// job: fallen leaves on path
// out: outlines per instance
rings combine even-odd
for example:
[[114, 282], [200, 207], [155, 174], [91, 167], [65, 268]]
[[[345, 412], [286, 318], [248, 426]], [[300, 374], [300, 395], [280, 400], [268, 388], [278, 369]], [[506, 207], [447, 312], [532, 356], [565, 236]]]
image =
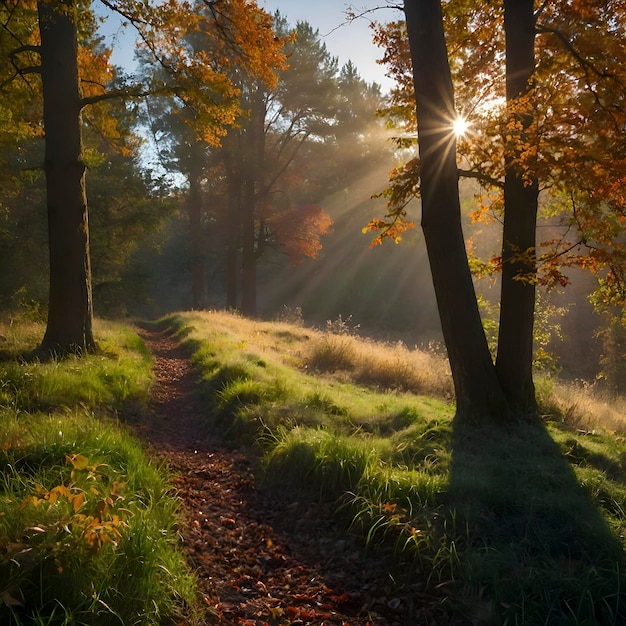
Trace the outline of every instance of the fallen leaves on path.
[[250, 460], [240, 451], [229, 448], [217, 438], [205, 435], [206, 410], [196, 392], [195, 374], [184, 350], [165, 331], [141, 330], [141, 334], [155, 356], [154, 383], [150, 412], [137, 425], [137, 432], [148, 441], [155, 454], [164, 457], [175, 476], [175, 484], [183, 506], [185, 521], [181, 530], [186, 552], [198, 576], [211, 623], [243, 626], [310, 625], [339, 626], [383, 626], [430, 623], [426, 620], [408, 620], [414, 593], [393, 591], [382, 555], [365, 550], [360, 537], [351, 534], [334, 518], [332, 505], [315, 502], [286, 502], [275, 495], [257, 490]]

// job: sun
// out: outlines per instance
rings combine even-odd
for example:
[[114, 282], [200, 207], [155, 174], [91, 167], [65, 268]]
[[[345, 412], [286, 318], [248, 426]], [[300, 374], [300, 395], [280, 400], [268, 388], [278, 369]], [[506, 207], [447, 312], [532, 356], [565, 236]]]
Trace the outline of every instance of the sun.
[[460, 138], [466, 135], [470, 127], [470, 124], [465, 117], [459, 115], [452, 123], [452, 127], [453, 131], [457, 138]]

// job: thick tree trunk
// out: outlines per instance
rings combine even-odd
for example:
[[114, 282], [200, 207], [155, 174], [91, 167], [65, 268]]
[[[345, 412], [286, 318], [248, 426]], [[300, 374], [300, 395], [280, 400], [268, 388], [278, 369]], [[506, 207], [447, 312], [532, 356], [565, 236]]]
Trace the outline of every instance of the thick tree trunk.
[[533, 11], [533, 0], [504, 0], [506, 44], [506, 94], [511, 124], [521, 124], [521, 133], [513, 133], [513, 140], [505, 148], [505, 184], [504, 193], [505, 207], [502, 258], [503, 262], [500, 321], [496, 367], [501, 384], [512, 405], [523, 411], [534, 410], [536, 405], [532, 372], [536, 266], [535, 261], [536, 228], [538, 197], [538, 183], [526, 160], [523, 168], [519, 166], [520, 155], [527, 149], [527, 130], [534, 121], [530, 105], [520, 105], [519, 98], [524, 98], [532, 87], [532, 78], [535, 66], [534, 46], [535, 36], [535, 25]]
[[49, 233], [50, 279], [49, 307], [47, 329], [39, 351], [49, 353], [85, 352], [95, 349], [92, 327], [93, 314], [88, 221], [81, 127], [81, 104], [77, 60], [76, 6], [69, 0], [66, 4], [44, 1], [38, 3], [39, 24], [41, 35], [41, 71], [44, 107], [45, 149], [45, 166]]
[[412, 59], [417, 110], [419, 144], [421, 167], [422, 225], [426, 242], [440, 317], [454, 382], [458, 417], [473, 420], [490, 420], [503, 418], [506, 412], [505, 398], [497, 378], [480, 318], [462, 232], [456, 157], [456, 140], [451, 126], [455, 115], [453, 89], [443, 29], [440, 0], [405, 0], [404, 4]]

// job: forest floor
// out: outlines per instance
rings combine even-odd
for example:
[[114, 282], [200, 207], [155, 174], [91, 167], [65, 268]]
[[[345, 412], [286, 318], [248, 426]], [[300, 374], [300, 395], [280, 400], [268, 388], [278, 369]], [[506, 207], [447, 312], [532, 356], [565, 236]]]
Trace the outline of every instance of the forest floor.
[[395, 570], [391, 553], [365, 547], [362, 537], [347, 531], [346, 525], [334, 518], [335, 503], [288, 500], [275, 492], [255, 486], [254, 455], [233, 447], [216, 436], [207, 434], [206, 411], [197, 392], [196, 374], [184, 349], [164, 331], [139, 329], [155, 359], [154, 380], [150, 409], [137, 425], [137, 432], [147, 443], [152, 454], [165, 461], [172, 472], [183, 508], [184, 522], [181, 529], [186, 553], [197, 574], [202, 595], [208, 611], [207, 623], [247, 626], [284, 625], [359, 625], [384, 626], [433, 623], [428, 617], [428, 608], [412, 606], [415, 588], [393, 586], [388, 572]]

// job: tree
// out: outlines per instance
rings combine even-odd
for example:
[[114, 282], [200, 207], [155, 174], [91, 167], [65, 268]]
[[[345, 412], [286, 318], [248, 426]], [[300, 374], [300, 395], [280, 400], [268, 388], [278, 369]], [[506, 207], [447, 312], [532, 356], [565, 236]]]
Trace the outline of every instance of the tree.
[[44, 353], [56, 353], [93, 351], [95, 347], [92, 327], [93, 311], [87, 206], [83, 152], [81, 110], [83, 105], [79, 89], [77, 8], [73, 2], [55, 5], [51, 2], [39, 1], [38, 6], [39, 19], [42, 93], [44, 106], [43, 116], [45, 135], [45, 164], [50, 264], [50, 286], [47, 329], [39, 350]]
[[[219, 125], [219, 137], [211, 133], [205, 116], [175, 94], [161, 97], [150, 105], [150, 124], [162, 157], [162, 163], [168, 171], [182, 173], [186, 180], [186, 206], [189, 223], [189, 246], [192, 277], [192, 306], [197, 309], [205, 305], [204, 275], [207, 239], [207, 222], [219, 222], [218, 228], [230, 221], [222, 231], [231, 256], [239, 242], [243, 207], [254, 206], [254, 202], [236, 200], [237, 209], [233, 209], [228, 218], [222, 207], [207, 206], [207, 200], [219, 186], [222, 197], [229, 192], [235, 198], [244, 193], [250, 194], [249, 171], [239, 170], [230, 190], [226, 190], [228, 171], [227, 164], [218, 165], [224, 153], [230, 151], [234, 129], [227, 133], [225, 124]], [[204, 27], [188, 34], [186, 44], [194, 54], [210, 58], [223, 56], [228, 66], [224, 70], [233, 89], [239, 114], [229, 121], [238, 128], [250, 121], [250, 103], [249, 92], [244, 86], [245, 81], [242, 76], [262, 94], [276, 87], [277, 78], [273, 71], [283, 67], [284, 55], [280, 51], [285, 41], [273, 31], [271, 17], [265, 14], [263, 19], [271, 34], [275, 60], [272, 65], [263, 65], [272, 59], [258, 58], [254, 64], [236, 62], [240, 51], [223, 47], [221, 24], [209, 25], [212, 10], [202, 12], [206, 15]], [[245, 255], [248, 261], [244, 275], [248, 293], [252, 293], [256, 283], [254, 272], [255, 261], [249, 263], [249, 255]], [[144, 75], [159, 77], [164, 70], [149, 57], [144, 60]], [[225, 18], [231, 19], [228, 8], [224, 6], [221, 10]], [[249, 143], [253, 141], [253, 136], [250, 132], [246, 138]]]
[[[337, 63], [308, 23], [300, 22], [291, 33], [285, 19], [276, 15], [276, 33], [286, 42], [285, 51], [290, 65], [279, 73], [276, 89], [269, 89], [252, 76], [240, 72], [238, 76], [242, 97], [243, 114], [238, 125], [229, 130], [222, 152], [225, 173], [231, 193], [229, 273], [230, 281], [237, 279], [235, 250], [241, 245], [241, 310], [248, 315], [257, 315], [257, 263], [268, 247], [273, 246], [285, 251], [296, 262], [305, 257], [314, 257], [320, 247], [319, 239], [330, 227], [331, 221], [327, 214], [302, 194], [295, 202], [294, 189], [307, 186], [300, 170], [300, 158], [310, 141], [325, 142], [332, 136], [336, 104], [337, 85], [336, 81]], [[235, 305], [236, 290], [231, 282], [229, 289], [229, 305]]]
[[532, 372], [533, 354], [533, 325], [536, 294], [536, 234], [538, 202], [538, 183], [535, 164], [525, 156], [529, 143], [529, 130], [533, 123], [532, 103], [529, 98], [535, 67], [534, 44], [535, 36], [534, 0], [504, 0], [504, 21], [506, 45], [506, 104], [508, 111], [507, 131], [504, 148], [504, 211], [500, 316], [496, 368], [499, 380], [510, 402], [522, 411], [535, 409], [535, 396]]
[[[18, 54], [38, 52], [41, 67], [22, 68], [21, 73], [38, 71], [41, 77], [46, 143], [45, 166], [47, 184], [50, 261], [50, 289], [48, 325], [39, 353], [85, 352], [95, 349], [92, 328], [93, 309], [81, 113], [84, 106], [112, 97], [135, 97], [159, 90], [175, 90], [193, 104], [204, 133], [216, 138], [224, 134], [224, 126], [233, 121], [237, 111], [236, 91], [223, 71], [233, 60], [220, 54], [209, 60], [204, 54], [193, 55], [180, 38], [181, 33], [202, 29], [206, 23], [200, 12], [190, 11], [186, 3], [153, 6], [135, 1], [104, 4], [120, 14], [137, 28], [143, 44], [176, 79], [176, 84], [153, 84], [149, 88], [115, 89], [87, 97], [82, 95], [78, 60], [79, 52], [78, 4], [74, 0], [42, 1], [37, 4], [41, 45], [18, 46], [9, 52], [12, 59]], [[231, 0], [218, 7], [210, 3], [209, 14], [220, 35], [223, 49], [237, 50], [239, 61], [251, 71], [267, 77], [279, 55], [268, 16], [248, 0]]]
[[[566, 8], [547, 1], [534, 14], [531, 1], [505, 1], [501, 11], [498, 3], [472, 4], [460, 0], [445, 4], [448, 44], [454, 51], [453, 74], [468, 111], [474, 111], [471, 138], [461, 141], [458, 174], [478, 180], [484, 187], [474, 219], [484, 219], [492, 214], [505, 219], [502, 254], [492, 259], [491, 266], [502, 269], [502, 303], [496, 368], [500, 384], [514, 410], [534, 409], [532, 377], [532, 329], [535, 285], [567, 284], [564, 267], [578, 265], [590, 268], [601, 277], [601, 286], [614, 297], [620, 290], [624, 253], [619, 219], [625, 211], [613, 181], [624, 179], [624, 138], [614, 131], [624, 120], [623, 60], [626, 52], [614, 24], [604, 6], [573, 3]], [[398, 237], [407, 226], [406, 201], [420, 191], [414, 177], [421, 172], [422, 201], [426, 176], [423, 163], [416, 159], [395, 171], [387, 219], [371, 222], [370, 227], [383, 229], [377, 241], [386, 236]], [[379, 40], [388, 43], [387, 60], [392, 62], [392, 72], [401, 79], [390, 113], [410, 129], [412, 123], [407, 108], [412, 98], [405, 86], [409, 71], [403, 51], [403, 24], [395, 24], [379, 32]], [[544, 210], [555, 236], [536, 245], [537, 196], [541, 185], [550, 199]], [[598, 140], [611, 150], [610, 158], [594, 149]], [[534, 59], [535, 36], [541, 36], [541, 57]], [[609, 59], [600, 55], [601, 41], [614, 53]], [[623, 15], [623, 6], [611, 3], [613, 15]], [[424, 71], [417, 58], [413, 55], [415, 73]], [[413, 3], [405, 2], [405, 9], [415, 17]], [[505, 52], [507, 69], [502, 73]], [[408, 146], [411, 140], [401, 139]]]
[[455, 117], [454, 94], [448, 59], [439, 0], [405, 0], [405, 11], [413, 68], [419, 142], [422, 213], [422, 227], [426, 243], [442, 327], [454, 381], [458, 415], [468, 419], [490, 418], [504, 414], [505, 400], [491, 357], [480, 318], [462, 232], [456, 159], [456, 140], [450, 124]]

